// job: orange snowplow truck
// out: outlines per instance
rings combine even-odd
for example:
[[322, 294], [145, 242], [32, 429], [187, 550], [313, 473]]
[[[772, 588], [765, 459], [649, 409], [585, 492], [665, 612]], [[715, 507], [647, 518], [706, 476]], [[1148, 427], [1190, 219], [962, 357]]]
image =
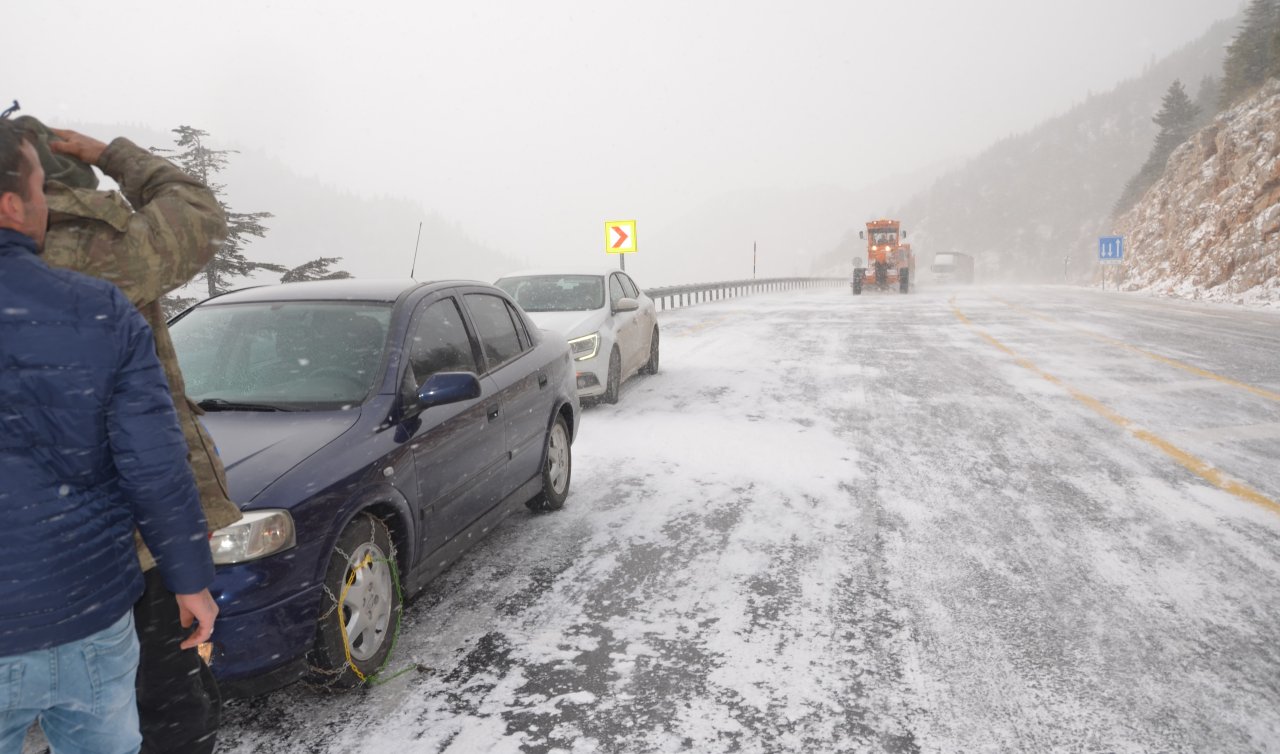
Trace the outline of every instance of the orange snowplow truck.
[[865, 232], [859, 232], [859, 237], [866, 240], [868, 244], [866, 260], [855, 259], [851, 287], [854, 295], [860, 295], [865, 286], [883, 291], [895, 286], [904, 294], [909, 292], [911, 282], [914, 278], [915, 258], [909, 244], [900, 242], [906, 237], [897, 220], [882, 219], [867, 222]]

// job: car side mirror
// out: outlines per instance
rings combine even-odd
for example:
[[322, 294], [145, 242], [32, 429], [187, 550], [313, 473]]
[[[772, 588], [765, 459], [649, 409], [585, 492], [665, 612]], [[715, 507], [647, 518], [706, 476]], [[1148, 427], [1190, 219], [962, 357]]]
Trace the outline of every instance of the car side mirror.
[[859, 239], [865, 240], [865, 232], [863, 231], [859, 231]]
[[431, 375], [419, 389], [417, 395], [420, 409], [425, 410], [432, 407], [475, 399], [481, 397], [481, 387], [477, 376], [469, 372], [440, 372]]
[[614, 312], [628, 312], [638, 310], [639, 306], [639, 302], [633, 298], [624, 297], [617, 301], [613, 308]]
[[907, 233], [904, 229], [901, 233], [901, 237], [904, 239], [907, 238]]

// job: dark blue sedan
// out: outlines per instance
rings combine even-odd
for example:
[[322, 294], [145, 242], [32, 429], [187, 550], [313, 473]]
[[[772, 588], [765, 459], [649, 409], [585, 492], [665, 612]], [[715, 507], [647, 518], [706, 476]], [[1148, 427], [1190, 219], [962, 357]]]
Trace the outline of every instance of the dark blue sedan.
[[574, 371], [565, 339], [539, 331], [503, 291], [483, 283], [339, 280], [267, 286], [221, 295], [187, 310], [170, 325], [190, 397], [205, 410], [204, 420], [226, 465], [230, 495], [245, 511], [245, 519], [211, 536], [218, 571], [213, 591], [221, 610], [210, 650], [212, 668], [232, 694], [259, 693], [307, 675], [330, 686], [350, 686], [377, 672], [391, 651], [404, 596], [412, 595], [515, 509], [554, 510], [564, 505], [570, 483], [571, 447], [580, 417]]

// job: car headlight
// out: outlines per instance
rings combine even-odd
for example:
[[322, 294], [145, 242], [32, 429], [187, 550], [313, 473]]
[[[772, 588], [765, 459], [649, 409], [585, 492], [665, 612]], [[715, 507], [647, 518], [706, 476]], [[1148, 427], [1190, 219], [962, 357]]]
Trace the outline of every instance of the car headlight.
[[589, 335], [569, 340], [568, 343], [574, 360], [580, 361], [592, 358], [597, 354], [599, 346], [599, 333], [593, 333]]
[[239, 563], [258, 559], [296, 546], [296, 537], [294, 523], [289, 511], [276, 509], [245, 512], [242, 519], [231, 525], [215, 531], [209, 536], [214, 563], [218, 565]]

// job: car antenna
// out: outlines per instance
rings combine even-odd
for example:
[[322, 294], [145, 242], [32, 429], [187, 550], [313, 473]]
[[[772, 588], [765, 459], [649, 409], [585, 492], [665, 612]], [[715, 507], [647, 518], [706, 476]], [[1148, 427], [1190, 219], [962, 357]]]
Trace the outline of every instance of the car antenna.
[[412, 280], [414, 277], [414, 272], [416, 269], [416, 260], [418, 252], [418, 246], [420, 239], [422, 226], [422, 222], [420, 221], [416, 240], [415, 241], [415, 247], [410, 277]]

